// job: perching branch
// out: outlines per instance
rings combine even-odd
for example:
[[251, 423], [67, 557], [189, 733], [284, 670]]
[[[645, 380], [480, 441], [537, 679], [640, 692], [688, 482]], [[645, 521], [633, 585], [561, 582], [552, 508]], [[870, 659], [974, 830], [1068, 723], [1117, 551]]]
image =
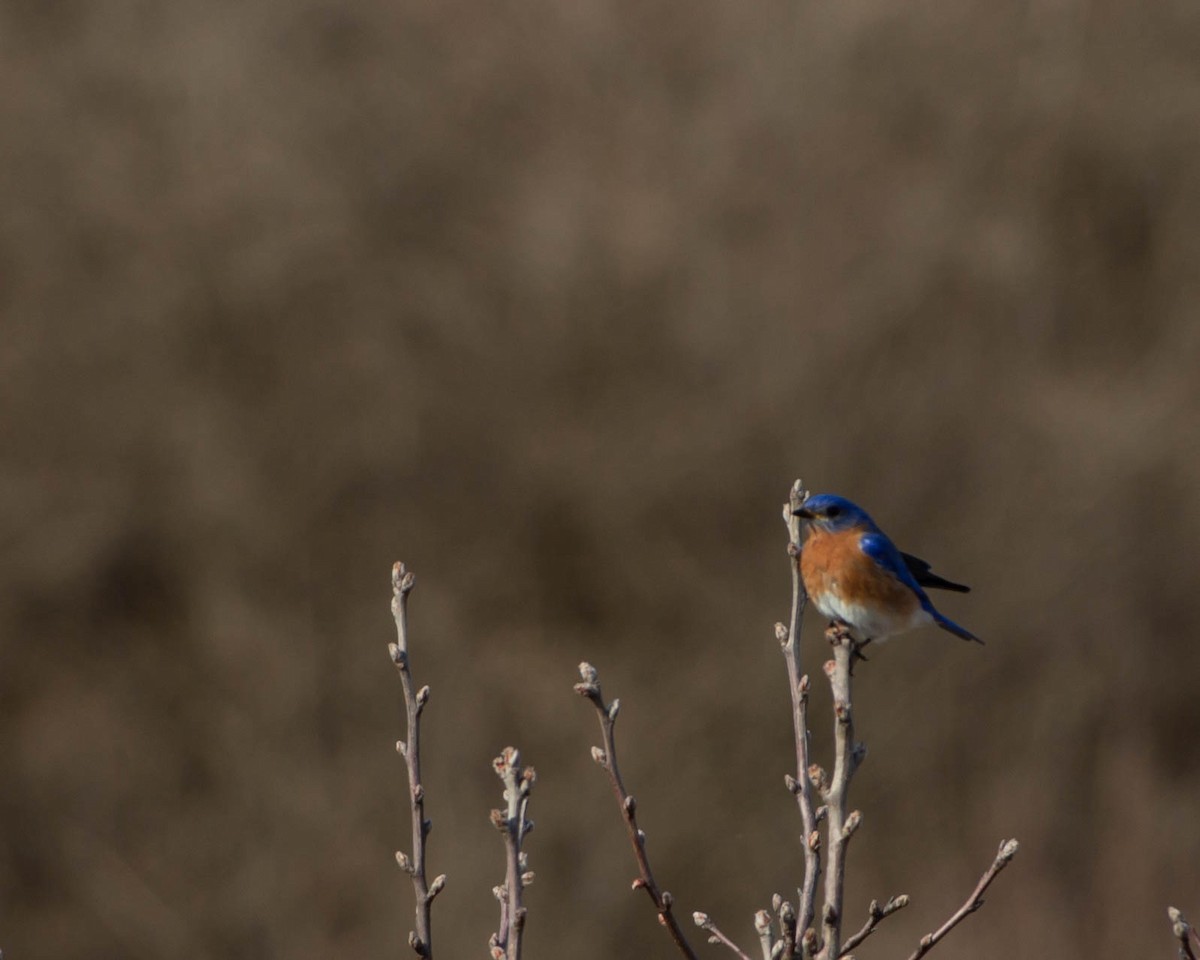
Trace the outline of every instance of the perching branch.
[[1193, 940], [1196, 946], [1200, 946], [1200, 936], [1176, 907], [1168, 907], [1168, 915], [1172, 925], [1173, 934], [1179, 942], [1179, 952], [1180, 960], [1197, 960], [1197, 955], [1193, 947]]
[[751, 958], [717, 927], [707, 914], [698, 911], [693, 913], [693, 919], [696, 925], [710, 934], [709, 942], [713, 944], [721, 944], [725, 946], [742, 960], [751, 960]]
[[522, 902], [522, 890], [534, 880], [533, 872], [527, 872], [527, 859], [521, 848], [524, 836], [533, 828], [533, 822], [525, 818], [530, 796], [537, 775], [532, 767], [521, 769], [519, 751], [507, 746], [493, 762], [493, 768], [504, 784], [503, 798], [506, 803], [506, 810], [491, 810], [491, 822], [503, 833], [506, 852], [506, 877], [504, 885], [493, 889], [501, 905], [499, 929], [489, 940], [490, 953], [493, 960], [520, 960], [522, 936], [527, 912]]
[[688, 942], [672, 911], [673, 898], [669, 892], [660, 890], [654, 879], [645, 849], [645, 834], [636, 824], [636, 801], [626, 791], [618, 769], [614, 731], [620, 701], [615, 698], [610, 705], [603, 701], [597, 670], [585, 661], [578, 666], [582, 682], [575, 684], [574, 689], [576, 693], [588, 699], [596, 709], [602, 733], [603, 748], [592, 747], [592, 757], [608, 774], [612, 789], [621, 810], [639, 869], [639, 876], [633, 883], [633, 889], [644, 888], [657, 910], [660, 923], [666, 927], [679, 951], [690, 960], [697, 960], [696, 954]]
[[842, 946], [840, 957], [845, 957], [857, 946], [869, 937], [882, 920], [908, 905], [910, 898], [906, 895], [902, 894], [891, 898], [881, 907], [877, 900], [872, 900], [869, 906], [868, 919], [862, 928], [858, 932], [847, 939]]
[[[808, 600], [800, 572], [799, 559], [801, 553], [800, 520], [794, 513], [809, 496], [801, 481], [797, 479], [791, 489], [788, 502], [784, 507], [784, 517], [789, 533], [788, 550], [792, 572], [792, 601], [789, 625], [776, 624], [776, 632], [785, 658], [792, 701], [797, 771], [795, 777], [788, 776], [785, 782], [796, 798], [802, 821], [805, 866], [803, 884], [799, 891], [799, 908], [798, 929], [802, 933], [812, 925], [815, 915], [815, 898], [821, 867], [819, 835], [817, 831], [818, 818], [814, 808], [809, 768], [807, 709], [809, 682], [807, 675], [801, 675], [799, 642], [802, 616]], [[784, 950], [785, 956], [791, 956], [792, 946]]]
[[432, 959], [431, 924], [431, 904], [447, 883], [445, 875], [438, 875], [430, 885], [426, 881], [426, 842], [432, 823], [424, 815], [424, 791], [420, 777], [420, 748], [419, 741], [420, 719], [431, 689], [425, 685], [415, 692], [409, 664], [407, 625], [407, 600], [415, 584], [415, 575], [407, 571], [403, 563], [396, 562], [392, 571], [393, 598], [390, 605], [397, 628], [397, 642], [388, 644], [389, 654], [400, 675], [406, 707], [407, 736], [405, 741], [397, 741], [396, 749], [405, 758], [409, 780], [413, 853], [411, 859], [402, 851], [397, 851], [396, 859], [400, 867], [412, 877], [415, 893], [415, 930], [409, 932], [409, 944], [417, 955], [428, 960]]
[[1012, 839], [1001, 843], [995, 859], [964, 904], [936, 931], [922, 938], [916, 950], [909, 956], [908, 960], [918, 960], [922, 957], [948, 934], [951, 930], [967, 916], [980, 908], [984, 903], [982, 896], [995, 877], [1005, 868], [1015, 855], [1019, 847], [1018, 841]]
[[820, 956], [825, 960], [836, 960], [841, 954], [840, 938], [843, 914], [845, 863], [848, 842], [863, 819], [859, 810], [847, 814], [849, 782], [866, 754], [866, 746], [855, 740], [851, 691], [851, 667], [856, 651], [856, 642], [844, 625], [832, 624], [825, 633], [834, 651], [834, 659], [825, 663], [824, 670], [830, 681], [835, 715], [835, 763], [832, 777], [827, 783], [823, 771], [818, 771], [817, 780], [826, 808], [828, 846], [829, 850], [822, 915], [822, 947]]

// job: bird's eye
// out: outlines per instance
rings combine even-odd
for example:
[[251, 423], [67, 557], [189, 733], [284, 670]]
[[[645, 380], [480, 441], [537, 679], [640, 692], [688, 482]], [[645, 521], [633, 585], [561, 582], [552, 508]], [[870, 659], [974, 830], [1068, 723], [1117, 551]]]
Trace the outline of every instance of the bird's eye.
[[842, 512], [840, 506], [831, 506], [827, 508], [826, 515], [831, 518], [839, 516]]

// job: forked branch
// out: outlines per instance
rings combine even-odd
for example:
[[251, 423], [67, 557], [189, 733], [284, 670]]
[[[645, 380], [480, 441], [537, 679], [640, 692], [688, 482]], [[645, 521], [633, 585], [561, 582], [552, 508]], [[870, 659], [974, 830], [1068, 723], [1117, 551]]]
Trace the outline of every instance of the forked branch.
[[660, 923], [666, 928], [679, 951], [690, 960], [698, 960], [672, 911], [673, 898], [669, 892], [660, 889], [654, 878], [645, 848], [645, 834], [637, 825], [635, 800], [625, 789], [618, 767], [614, 731], [620, 703], [617, 698], [607, 705], [603, 698], [597, 671], [589, 663], [583, 662], [579, 667], [581, 682], [574, 685], [575, 692], [589, 700], [596, 709], [601, 729], [603, 747], [592, 747], [592, 758], [607, 772], [612, 790], [621, 810], [639, 870], [639, 877], [633, 881], [633, 889], [643, 888], [654, 904]]
[[521, 891], [535, 879], [533, 873], [527, 870], [527, 859], [522, 850], [523, 837], [533, 828], [533, 822], [525, 817], [536, 774], [532, 767], [521, 768], [519, 751], [507, 746], [493, 762], [493, 768], [504, 785], [503, 798], [507, 808], [491, 810], [491, 822], [503, 835], [506, 852], [506, 877], [504, 885], [494, 888], [494, 892], [501, 905], [499, 929], [488, 941], [492, 960], [520, 960], [522, 938], [526, 914]]
[[967, 916], [980, 908], [983, 904], [983, 894], [995, 878], [1008, 864], [1018, 851], [1019, 843], [1013, 839], [1002, 842], [993, 863], [985, 872], [967, 900], [938, 930], [922, 938], [918, 946], [907, 960], [919, 960]]

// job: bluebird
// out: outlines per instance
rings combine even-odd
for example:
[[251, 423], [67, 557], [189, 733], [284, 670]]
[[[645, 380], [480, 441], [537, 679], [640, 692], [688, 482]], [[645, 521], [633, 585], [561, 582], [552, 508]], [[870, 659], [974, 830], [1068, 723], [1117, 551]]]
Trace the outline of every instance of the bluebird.
[[983, 643], [978, 637], [939, 613], [925, 593], [925, 587], [968, 593], [970, 588], [938, 576], [927, 562], [899, 551], [862, 508], [841, 496], [822, 494], [809, 497], [795, 512], [805, 523], [806, 533], [799, 562], [806, 591], [821, 614], [848, 625], [861, 645], [932, 623], [962, 639]]

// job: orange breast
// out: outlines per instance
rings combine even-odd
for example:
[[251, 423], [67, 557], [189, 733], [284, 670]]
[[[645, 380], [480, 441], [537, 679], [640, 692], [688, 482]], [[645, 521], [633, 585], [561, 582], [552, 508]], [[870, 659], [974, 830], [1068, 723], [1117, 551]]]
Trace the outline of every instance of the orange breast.
[[801, 574], [808, 594], [816, 596], [830, 593], [853, 604], [892, 611], [902, 615], [914, 612], [919, 603], [916, 595], [895, 576], [885, 571], [859, 549], [858, 544], [861, 532], [856, 530], [833, 533], [814, 530], [804, 544], [801, 556]]

